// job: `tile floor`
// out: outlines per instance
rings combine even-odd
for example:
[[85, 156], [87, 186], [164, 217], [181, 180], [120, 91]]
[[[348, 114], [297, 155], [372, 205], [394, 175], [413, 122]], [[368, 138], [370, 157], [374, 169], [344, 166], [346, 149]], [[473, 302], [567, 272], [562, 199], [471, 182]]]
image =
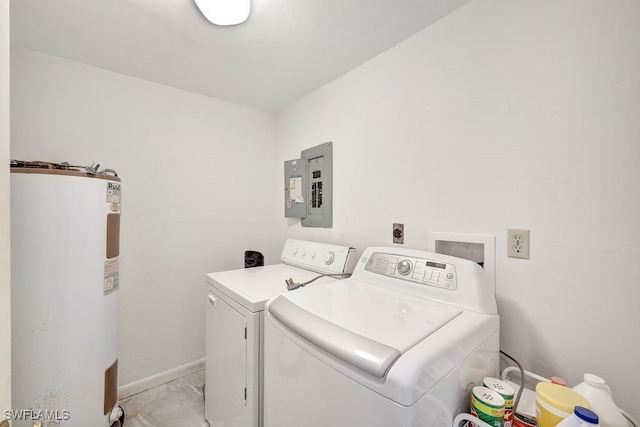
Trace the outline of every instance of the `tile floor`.
[[204, 417], [203, 387], [205, 375], [205, 371], [203, 370], [156, 387], [121, 400], [120, 404], [125, 412], [125, 420], [124, 427], [203, 427]]

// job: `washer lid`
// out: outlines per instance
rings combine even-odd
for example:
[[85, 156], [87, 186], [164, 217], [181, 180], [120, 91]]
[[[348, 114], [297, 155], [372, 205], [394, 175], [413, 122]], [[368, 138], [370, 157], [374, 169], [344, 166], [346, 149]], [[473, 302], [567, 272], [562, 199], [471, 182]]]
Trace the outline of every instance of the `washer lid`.
[[321, 349], [374, 376], [382, 378], [394, 362], [405, 352], [459, 315], [463, 311], [453, 307], [351, 279], [347, 279], [283, 294], [273, 299], [268, 306], [268, 313], [289, 329]]

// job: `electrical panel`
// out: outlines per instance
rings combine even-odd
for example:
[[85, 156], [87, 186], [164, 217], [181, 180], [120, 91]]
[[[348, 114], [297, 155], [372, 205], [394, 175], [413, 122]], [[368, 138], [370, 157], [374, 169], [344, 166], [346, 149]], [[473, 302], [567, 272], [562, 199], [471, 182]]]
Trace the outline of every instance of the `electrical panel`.
[[301, 225], [307, 227], [321, 227], [328, 228], [332, 227], [332, 143], [328, 142], [302, 151], [300, 159], [290, 160], [284, 162], [285, 198], [285, 217], [292, 218], [301, 218]]

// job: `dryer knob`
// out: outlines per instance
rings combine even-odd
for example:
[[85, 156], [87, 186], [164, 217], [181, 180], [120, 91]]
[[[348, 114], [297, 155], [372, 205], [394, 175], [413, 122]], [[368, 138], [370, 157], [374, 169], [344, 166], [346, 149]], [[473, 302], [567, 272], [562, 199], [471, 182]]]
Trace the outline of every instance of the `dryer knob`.
[[333, 263], [335, 259], [335, 255], [333, 251], [331, 251], [327, 253], [325, 257], [325, 264], [329, 265]]
[[397, 268], [398, 272], [402, 275], [408, 275], [412, 268], [412, 264], [411, 262], [407, 260], [403, 260], [398, 263]]

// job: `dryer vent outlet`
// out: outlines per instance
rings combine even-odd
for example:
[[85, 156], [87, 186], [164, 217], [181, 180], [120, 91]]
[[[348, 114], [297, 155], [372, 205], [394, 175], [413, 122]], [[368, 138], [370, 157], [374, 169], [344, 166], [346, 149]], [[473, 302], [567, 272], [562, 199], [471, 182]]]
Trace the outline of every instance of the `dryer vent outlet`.
[[398, 223], [394, 223], [393, 226], [393, 243], [402, 244], [404, 244], [404, 224]]

